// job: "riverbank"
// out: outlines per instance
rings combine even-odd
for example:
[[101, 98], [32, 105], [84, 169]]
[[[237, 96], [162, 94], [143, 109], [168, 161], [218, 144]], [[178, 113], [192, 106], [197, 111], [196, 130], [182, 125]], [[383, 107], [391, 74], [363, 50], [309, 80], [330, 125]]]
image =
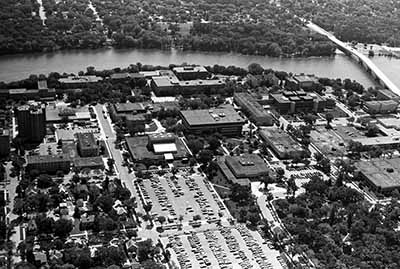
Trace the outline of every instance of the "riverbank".
[[69, 73], [77, 73], [89, 66], [94, 66], [97, 70], [125, 67], [138, 62], [151, 65], [156, 65], [167, 66], [170, 64], [179, 64], [186, 63], [190, 64], [211, 65], [219, 64], [227, 66], [232, 65], [245, 68], [252, 63], [258, 63], [265, 68], [270, 68], [295, 73], [299, 73], [314, 74], [321, 77], [342, 78], [350, 78], [358, 81], [366, 87], [374, 86], [375, 82], [371, 79], [365, 71], [360, 68], [358, 64], [342, 54], [331, 57], [289, 58], [276, 58], [265, 56], [254, 56], [235, 53], [199, 52], [192, 52], [176, 50], [167, 51], [157, 50], [131, 49], [113, 49], [81, 50], [76, 50], [60, 51], [48, 53], [41, 53], [23, 54], [0, 56], [0, 81], [9, 82], [26, 78], [31, 74], [49, 74], [50, 72]]

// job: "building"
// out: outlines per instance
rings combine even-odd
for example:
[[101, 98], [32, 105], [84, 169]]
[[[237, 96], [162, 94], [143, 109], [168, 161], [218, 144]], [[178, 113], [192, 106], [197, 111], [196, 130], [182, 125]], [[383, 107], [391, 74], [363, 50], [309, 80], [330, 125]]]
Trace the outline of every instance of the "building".
[[224, 184], [224, 182], [218, 182], [218, 185], [229, 187], [229, 185], [234, 184], [238, 184], [244, 187], [250, 188], [251, 184], [251, 183], [250, 179], [246, 177], [242, 178], [237, 178], [233, 173], [226, 163], [226, 156], [217, 156], [217, 163], [219, 170], [219, 171], [223, 177], [228, 183], [229, 184]]
[[307, 154], [303, 147], [288, 134], [284, 131], [279, 128], [273, 126], [271, 127], [262, 127], [259, 131], [260, 136], [280, 159], [290, 159], [292, 158], [306, 156]]
[[231, 136], [237, 136], [241, 135], [243, 126], [246, 121], [236, 112], [232, 106], [227, 106], [229, 107], [221, 108], [206, 109], [192, 110], [180, 111], [180, 115], [182, 119], [183, 126], [184, 126], [187, 132], [198, 134], [207, 133], [220, 133], [224, 135]]
[[140, 133], [145, 131], [145, 123], [147, 122], [147, 118], [145, 114], [138, 114], [136, 115], [130, 114], [126, 116], [126, 126], [130, 133]]
[[65, 78], [61, 78], [58, 80], [62, 88], [75, 88], [86, 87], [87, 85], [97, 83], [103, 80], [103, 79], [104, 78], [92, 75], [90, 76], [69, 76]]
[[146, 113], [147, 111], [147, 107], [148, 106], [143, 103], [134, 103], [129, 102], [125, 103], [120, 103], [112, 104], [108, 106], [108, 110], [110, 114], [111, 119], [115, 122], [121, 120], [125, 120], [125, 119], [128, 114], [135, 114]]
[[173, 71], [180, 80], [190, 80], [203, 79], [207, 79], [210, 75], [206, 68], [202, 66], [184, 66], [182, 67], [177, 67], [173, 68]]
[[249, 94], [247, 93], [235, 93], [234, 95], [234, 99], [235, 103], [239, 105], [243, 111], [249, 118], [249, 119], [257, 125], [262, 126], [271, 126], [273, 123], [273, 119], [272, 115], [265, 110], [262, 106], [262, 105], [258, 103], [256, 99]]
[[382, 114], [395, 113], [397, 110], [398, 106], [398, 102], [397, 102], [393, 100], [385, 100], [381, 101], [369, 101], [364, 103], [364, 109], [370, 114]]
[[104, 163], [102, 157], [98, 156], [94, 157], [76, 158], [73, 159], [73, 164], [78, 170], [87, 169], [104, 169]]
[[37, 155], [27, 156], [27, 164], [26, 169], [29, 170], [35, 169], [42, 173], [54, 173], [58, 171], [64, 171], [62, 172], [68, 173], [70, 169], [71, 164], [71, 160], [69, 156], [65, 154], [60, 154], [62, 155]]
[[367, 182], [370, 187], [375, 191], [387, 194], [390, 194], [393, 190], [398, 189], [400, 190], [400, 158], [384, 159], [376, 158], [378, 159], [371, 159], [367, 161], [360, 161], [355, 164], [356, 169], [356, 173], [361, 180]]
[[186, 161], [190, 154], [186, 147], [180, 139], [173, 134], [166, 133], [162, 134], [154, 134], [147, 136], [143, 136], [127, 137], [126, 141], [133, 160], [134, 162], [151, 165], [159, 165], [170, 161], [177, 160], [181, 160]]
[[8, 156], [10, 152], [10, 134], [9, 130], [0, 128], [0, 156]]
[[270, 171], [268, 167], [264, 161], [259, 155], [253, 154], [244, 154], [240, 156], [223, 156], [217, 158], [217, 163], [222, 173], [228, 181], [234, 184], [238, 184], [249, 187], [251, 180], [259, 180], [261, 177], [269, 175]]
[[60, 106], [56, 106], [48, 105], [46, 108], [46, 122], [49, 123], [63, 123], [70, 122], [89, 121], [91, 118], [91, 114], [89, 111], [87, 106], [82, 107], [78, 108], [73, 108], [64, 106], [58, 107]]
[[93, 134], [94, 133], [77, 133], [78, 149], [81, 157], [91, 157], [98, 156], [99, 152], [99, 146]]
[[307, 75], [302, 74], [298, 75], [294, 75], [293, 77], [286, 78], [285, 88], [296, 91], [301, 89], [310, 90], [318, 83], [318, 78], [313, 75]]
[[400, 135], [395, 135], [397, 136], [390, 136], [370, 137], [366, 137], [354, 138], [353, 141], [361, 144], [365, 150], [366, 150], [372, 147], [378, 147], [386, 149], [390, 149], [397, 148], [400, 146]]
[[189, 95], [205, 93], [218, 93], [221, 89], [225, 88], [225, 81], [221, 79], [206, 79], [201, 80], [201, 79], [181, 81], [175, 76], [160, 76], [158, 77], [153, 77], [151, 82], [151, 86], [154, 92], [158, 96], [174, 96], [179, 94], [188, 96]]
[[17, 107], [16, 112], [16, 117], [18, 125], [18, 133], [19, 137], [25, 138], [28, 142], [41, 142], [46, 134], [46, 118], [45, 107], [40, 105], [25, 105]]
[[249, 74], [246, 76], [246, 83], [250, 86], [256, 88], [254, 87], [265, 86], [275, 86], [279, 85], [280, 80], [275, 75], [273, 72], [268, 72], [270, 73], [264, 73], [259, 75], [255, 75]]
[[326, 99], [322, 97], [316, 93], [307, 93], [303, 91], [284, 91], [281, 93], [274, 93], [270, 94], [271, 104], [279, 113], [284, 114], [290, 114], [302, 112], [306, 113], [313, 112], [320, 113], [318, 112], [323, 112], [326, 106]]
[[400, 96], [396, 94], [392, 91], [387, 89], [382, 89], [377, 91], [377, 100], [394, 100], [398, 102], [400, 101]]

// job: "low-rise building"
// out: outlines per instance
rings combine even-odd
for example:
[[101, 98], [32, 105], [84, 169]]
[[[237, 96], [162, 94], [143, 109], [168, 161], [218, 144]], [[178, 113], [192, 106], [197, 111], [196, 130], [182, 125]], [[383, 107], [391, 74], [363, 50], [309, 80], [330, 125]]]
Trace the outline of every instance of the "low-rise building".
[[364, 103], [364, 107], [367, 113], [368, 112], [370, 114], [382, 114], [395, 113], [397, 110], [398, 106], [398, 102], [397, 102], [393, 100], [385, 100], [381, 101], [369, 101]]
[[158, 96], [167, 96], [184, 95], [189, 96], [189, 95], [205, 93], [209, 92], [211, 93], [213, 92], [218, 93], [221, 88], [222, 90], [225, 86], [225, 81], [221, 79], [202, 79], [180, 81], [177, 77], [173, 76], [161, 76], [157, 77], [153, 77], [151, 82], [151, 86], [154, 92]]
[[182, 119], [183, 126], [184, 126], [187, 132], [198, 134], [205, 133], [220, 133], [224, 135], [231, 136], [236, 136], [241, 135], [243, 126], [246, 121], [236, 112], [232, 106], [226, 106], [228, 107], [221, 108], [205, 109], [180, 111], [180, 115]]
[[309, 90], [313, 88], [318, 82], [318, 78], [316, 76], [312, 75], [307, 75], [301, 74], [299, 75], [295, 75], [286, 79], [285, 87], [291, 90], [298, 91], [296, 90], [304, 89]]
[[288, 134], [284, 131], [279, 128], [273, 126], [271, 127], [264, 127], [259, 130], [260, 137], [264, 140], [267, 144], [280, 159], [288, 159], [298, 157], [306, 156], [307, 154], [303, 147]]
[[372, 189], [378, 192], [389, 194], [396, 189], [400, 189], [400, 158], [386, 159], [376, 158], [378, 159], [369, 159], [371, 160], [357, 162], [355, 165], [356, 169], [356, 173], [363, 181], [367, 182]]
[[161, 134], [154, 134], [147, 136], [143, 136], [127, 137], [126, 141], [133, 160], [134, 162], [143, 163], [151, 165], [153, 164], [158, 165], [169, 161], [178, 160], [182, 160], [187, 159], [190, 154], [185, 146], [181, 140], [173, 134], [167, 133]]
[[86, 87], [87, 85], [97, 83], [103, 80], [103, 78], [101, 77], [96, 76], [92, 75], [88, 75], [86, 76], [69, 76], [65, 78], [61, 78], [58, 80], [62, 88], [75, 88]]
[[326, 99], [316, 93], [310, 93], [302, 91], [284, 91], [281, 93], [274, 93], [270, 94], [271, 104], [279, 113], [284, 114], [292, 114], [302, 112], [306, 113], [313, 112], [318, 113], [323, 112], [326, 106]]
[[180, 80], [190, 80], [203, 79], [207, 79], [210, 75], [206, 68], [202, 66], [183, 66], [181, 67], [175, 67], [174, 66], [173, 71]]
[[39, 171], [39, 172], [48, 173], [54, 173], [58, 171], [62, 171], [68, 173], [70, 169], [71, 164], [71, 160], [69, 156], [65, 154], [60, 154], [62, 155], [37, 155], [27, 156], [27, 167], [26, 165], [27, 170], [31, 170], [35, 169]]
[[268, 176], [270, 172], [269, 168], [261, 157], [255, 154], [244, 154], [240, 156], [221, 156], [217, 158], [217, 163], [219, 167], [221, 172], [227, 180], [233, 184], [238, 184], [243, 186], [250, 187], [250, 180], [258, 180], [264, 176]]
[[91, 157], [98, 156], [99, 152], [99, 146], [93, 133], [78, 133], [77, 135], [78, 145], [78, 149], [81, 157]]
[[76, 158], [75, 157], [73, 161], [74, 167], [78, 169], [78, 170], [87, 169], [104, 169], [104, 163], [102, 157], [98, 156], [94, 157]]
[[235, 103], [239, 105], [243, 111], [249, 118], [249, 119], [257, 125], [262, 126], [271, 126], [273, 123], [273, 119], [272, 115], [265, 110], [257, 101], [254, 97], [247, 93], [235, 93], [234, 95], [234, 99]]
[[393, 91], [386, 89], [381, 89], [377, 91], [377, 99], [380, 100], [394, 100], [398, 102], [400, 101], [400, 96], [393, 92]]

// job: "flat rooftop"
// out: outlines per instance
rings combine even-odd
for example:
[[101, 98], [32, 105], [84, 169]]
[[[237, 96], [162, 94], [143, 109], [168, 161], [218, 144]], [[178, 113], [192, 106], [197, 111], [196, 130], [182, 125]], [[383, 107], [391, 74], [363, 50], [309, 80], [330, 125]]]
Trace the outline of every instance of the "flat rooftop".
[[95, 138], [93, 134], [94, 133], [78, 133], [77, 136], [79, 145], [81, 149], [92, 149], [93, 147], [97, 147], [96, 139]]
[[163, 154], [165, 150], [173, 150], [174, 159], [178, 159], [186, 157], [189, 152], [187, 150], [185, 146], [180, 139], [176, 139], [175, 144], [175, 148], [171, 145], [161, 146], [160, 148], [156, 148], [156, 150], [160, 150], [159, 154], [148, 149], [147, 144], [148, 146], [149, 140], [148, 136], [137, 136], [133, 137], [126, 137], [125, 139], [127, 143], [128, 148], [134, 160], [157, 160], [165, 158]]
[[114, 104], [115, 109], [117, 112], [118, 113], [123, 113], [137, 111], [141, 110], [145, 110], [145, 108], [143, 104], [141, 103], [134, 103], [129, 102], [125, 103], [118, 103]]
[[301, 145], [296, 141], [288, 134], [284, 131], [277, 127], [273, 126], [269, 127], [264, 127], [259, 130], [260, 134], [262, 138], [267, 139], [278, 149], [283, 152], [286, 151], [303, 151], [303, 149]]
[[92, 83], [101, 81], [104, 78], [96, 76], [92, 75], [94, 76], [69, 76], [66, 78], [60, 78], [59, 81], [61, 83], [67, 84], [74, 83]]
[[395, 188], [400, 187], [400, 158], [383, 159], [377, 158], [379, 159], [373, 159], [366, 161], [360, 161], [355, 164], [356, 168], [362, 173], [375, 185], [383, 189], [388, 188]]
[[45, 163], [54, 162], [59, 162], [70, 161], [70, 157], [66, 154], [60, 154], [56, 155], [37, 155], [27, 156], [27, 164]]
[[315, 129], [310, 132], [311, 142], [325, 155], [332, 157], [339, 157], [345, 155], [346, 153], [347, 144], [344, 139], [340, 136], [333, 130], [328, 130], [324, 127], [317, 126]]
[[180, 112], [182, 117], [186, 120], [189, 125], [193, 126], [210, 125], [221, 124], [225, 124], [240, 123], [244, 125], [245, 121], [234, 109], [234, 108], [229, 106], [224, 108], [203, 109], [197, 110], [186, 110]]
[[73, 162], [74, 162], [74, 166], [78, 167], [82, 167], [99, 166], [104, 166], [104, 162], [102, 158], [103, 157], [97, 156], [95, 157], [75, 158]]
[[173, 71], [179, 73], [185, 73], [202, 72], [208, 72], [206, 68], [202, 66], [184, 66], [180, 67], [177, 67], [173, 68]]
[[270, 170], [264, 161], [261, 157], [255, 154], [244, 154], [240, 156], [226, 156], [226, 163], [236, 177], [244, 178], [246, 177], [250, 178], [258, 176], [265, 174], [268, 174]]
[[373, 145], [380, 146], [391, 145], [396, 144], [400, 144], [400, 136], [383, 136], [379, 137], [371, 137], [359, 138], [353, 139], [353, 141], [361, 143], [364, 146], [375, 146]]

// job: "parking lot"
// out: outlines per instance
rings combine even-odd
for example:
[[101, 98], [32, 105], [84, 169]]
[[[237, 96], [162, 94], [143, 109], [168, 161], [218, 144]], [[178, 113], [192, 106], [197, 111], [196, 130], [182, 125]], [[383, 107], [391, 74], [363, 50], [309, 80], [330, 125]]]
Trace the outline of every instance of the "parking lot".
[[262, 238], [256, 238], [252, 232], [243, 225], [237, 225], [230, 227], [220, 227], [202, 232], [193, 232], [189, 234], [177, 235], [171, 235], [164, 239], [166, 242], [171, 244], [171, 248], [174, 252], [181, 268], [260, 268], [264, 269], [273, 268], [282, 268], [279, 259], [279, 252], [271, 249], [265, 244], [261, 243]]
[[144, 179], [136, 183], [142, 195], [141, 197], [144, 203], [152, 203], [152, 208], [151, 213], [156, 219], [159, 215], [166, 217], [169, 223], [173, 223], [182, 222], [183, 226], [188, 225], [195, 226], [205, 222], [211, 223], [220, 221], [221, 216], [225, 217], [228, 215], [226, 209], [209, 183], [205, 181], [203, 176], [196, 172], [191, 173], [188, 169], [183, 169], [178, 171], [175, 175], [168, 171], [161, 175], [154, 173], [150, 179]]

